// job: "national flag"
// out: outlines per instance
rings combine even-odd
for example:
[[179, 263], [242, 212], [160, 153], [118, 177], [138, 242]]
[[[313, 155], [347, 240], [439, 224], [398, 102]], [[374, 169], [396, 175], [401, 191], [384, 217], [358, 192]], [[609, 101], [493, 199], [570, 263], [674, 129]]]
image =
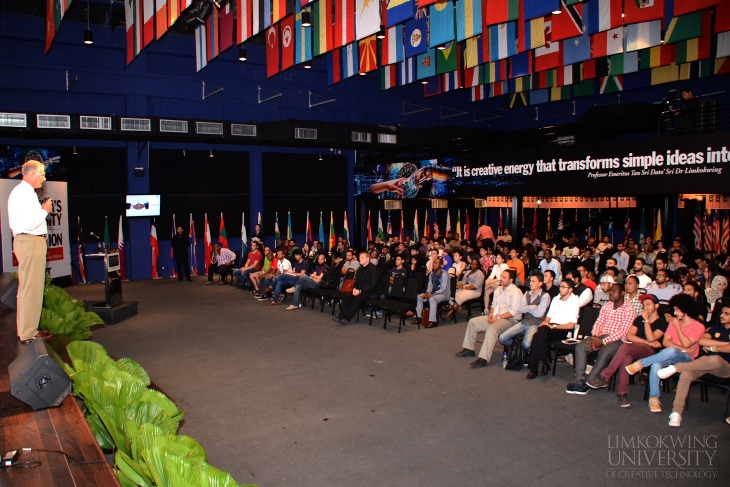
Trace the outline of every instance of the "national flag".
[[381, 240], [385, 240], [385, 235], [383, 227], [382, 219], [380, 211], [378, 213], [378, 223], [377, 232], [381, 239]]
[[676, 58], [676, 51], [677, 45], [674, 44], [668, 45], [667, 44], [645, 49], [639, 51], [639, 65], [640, 69], [647, 69], [655, 67], [665, 66], [674, 63]]
[[508, 57], [517, 54], [516, 31], [516, 22], [509, 22], [489, 27], [490, 60], [493, 61], [504, 59]]
[[517, 43], [518, 41], [517, 51], [521, 53], [522, 52], [528, 51], [545, 45], [545, 18], [541, 17], [529, 20], [524, 22], [521, 15], [517, 23], [518, 32], [517, 33]]
[[312, 46], [313, 56], [318, 56], [332, 50], [333, 46], [332, 29], [332, 7], [331, 2], [334, 0], [319, 0], [313, 4], [312, 21]]
[[424, 225], [424, 231], [423, 236], [427, 238], [431, 237], [430, 236], [430, 234], [428, 222], [428, 210], [425, 210]]
[[380, 1], [374, 0], [355, 0], [355, 29], [356, 39], [360, 40], [377, 33], [380, 29], [381, 23]]
[[389, 209], [388, 214], [386, 232], [386, 237], [394, 235], [393, 234], [393, 230], [391, 222], [391, 213]]
[[295, 27], [295, 20], [293, 15], [290, 15], [283, 19], [280, 24], [281, 34], [281, 41], [282, 45], [281, 50], [281, 67], [282, 71], [291, 68], [295, 63], [295, 35], [294, 31]]
[[484, 85], [480, 85], [471, 88], [471, 101], [474, 102], [483, 100], [487, 98], [486, 89]]
[[627, 25], [625, 33], [625, 51], [628, 52], [636, 50], [660, 45], [661, 41], [661, 20], [655, 20], [653, 21]]
[[617, 54], [609, 58], [609, 75], [614, 76], [636, 72], [639, 68], [638, 63], [638, 51], [632, 51], [634, 52]]
[[558, 101], [570, 99], [571, 95], [571, 91], [570, 86], [555, 86], [550, 89], [550, 101]]
[[461, 77], [461, 69], [442, 74], [442, 92], [444, 93], [455, 90], [463, 88], [463, 83]]
[[403, 61], [404, 57], [403, 32], [403, 25], [396, 25], [385, 30], [385, 37], [381, 42], [381, 65], [388, 65]]
[[679, 80], [687, 80], [703, 78], [707, 77], [711, 75], [711, 60], [707, 59], [708, 60], [701, 60], [679, 65]]
[[561, 209], [561, 210], [558, 221], [558, 225], [557, 227], [558, 231], [563, 231], [564, 229], [564, 218], [563, 209]]
[[436, 72], [435, 49], [429, 48], [427, 52], [424, 54], [417, 56], [417, 79], [419, 80], [435, 76]]
[[587, 79], [573, 84], [573, 96], [576, 97], [585, 96], [589, 96], [595, 94], [595, 84], [594, 79]]
[[724, 2], [721, 0], [694, 0], [690, 1], [674, 0], [674, 15], [675, 17], [696, 11], [706, 9]]
[[274, 235], [274, 239], [277, 240], [281, 238], [280, 230], [279, 226], [278, 217], [278, 212], [275, 212], [275, 220]]
[[565, 0], [562, 0], [560, 6], [561, 14], [557, 15], [551, 15], [552, 28], [551, 39], [554, 41], [568, 39], [588, 33], [583, 24], [583, 20], [584, 14], [588, 14], [588, 4], [580, 3], [569, 5], [566, 4]]
[[[420, 240], [419, 236], [418, 221], [418, 211], [417, 208], [414, 214], [413, 229], [413, 239], [416, 243]], [[369, 215], [368, 213], [368, 217], [369, 219]], [[369, 225], [369, 221], [368, 219], [368, 223]]]
[[442, 93], [441, 80], [441, 76], [436, 75], [427, 79], [427, 84], [424, 85], [424, 97], [429, 97], [438, 95]]
[[399, 239], [402, 243], [404, 240], [404, 232], [403, 234], [404, 228], [404, 219], [403, 212], [401, 209], [400, 214], [400, 222]]
[[624, 3], [624, 24], [632, 24], [664, 18], [665, 10], [664, 4], [665, 0], [626, 0]]
[[398, 85], [403, 86], [412, 83], [416, 80], [416, 58], [408, 58], [403, 62], [398, 64]]
[[[236, 38], [236, 43], [240, 45], [245, 41], [249, 39], [261, 31], [263, 24], [263, 18], [259, 16], [259, 13], [263, 14], [259, 0], [239, 0], [235, 2], [237, 11], [236, 14], [237, 19]], [[169, 0], [174, 5], [178, 0]]]
[[456, 228], [455, 233], [459, 234], [460, 236], [462, 235], [461, 228], [460, 209], [458, 209], [457, 212], [457, 217]]
[[319, 243], [320, 241], [324, 247], [324, 237], [323, 216], [322, 212], [320, 212], [319, 231]]
[[725, 57], [727, 58], [716, 59], [714, 65], [713, 71], [715, 75], [722, 74], [730, 73], [730, 57]]
[[210, 263], [211, 265], [212, 242], [208, 219], [207, 218], [207, 213], [205, 213], [204, 226], [204, 238], [205, 260], [205, 264], [206, 274], [207, 274]]
[[503, 60], [499, 61], [485, 64], [483, 69], [484, 73], [484, 83], [487, 84], [506, 80], [508, 76], [507, 60]]
[[286, 238], [290, 240], [293, 238], [292, 225], [291, 220], [291, 216], [290, 212], [288, 212], [287, 225], [287, 234]]
[[207, 66], [208, 60], [208, 44], [209, 40], [208, 38], [207, 21], [206, 24], [196, 26], [194, 32], [195, 42], [196, 73]]
[[531, 90], [539, 90], [547, 88], [551, 88], [557, 85], [557, 70], [553, 69], [553, 70], [542, 71], [534, 74], [530, 77]]
[[533, 213], [533, 219], [532, 232], [535, 233], [537, 232], [537, 227], [538, 229], [537, 222], [537, 217], [538, 209], [536, 208]]
[[180, 5], [178, 0], [164, 0], [167, 1], [168, 24], [167, 25], [168, 29], [176, 22], [180, 15]]
[[529, 105], [536, 105], [549, 102], [549, 93], [548, 89], [539, 89], [537, 90], [531, 90], [529, 93]]
[[451, 0], [439, 0], [429, 7], [429, 47], [436, 47], [451, 41], [455, 40], [455, 26], [454, 9]]
[[585, 32], [583, 35], [565, 40], [562, 44], [563, 50], [563, 64], [567, 65], [585, 61], [591, 58], [590, 36]]
[[447, 216], [446, 223], [445, 232], [447, 235], [452, 231], [450, 219], [450, 212], [451, 211], [447, 210]]
[[312, 44], [311, 40], [312, 30], [310, 27], [306, 27], [302, 25], [302, 14], [304, 11], [308, 12], [312, 9], [304, 9], [300, 8], [299, 3], [296, 3], [295, 26], [295, 34], [296, 38], [295, 45], [295, 64], [300, 64], [312, 59]]
[[711, 210], [708, 209], [703, 216], [704, 234], [704, 251], [712, 251], [713, 249], [714, 241], [712, 221], [712, 215]]
[[[126, 46], [127, 44], [126, 53], [127, 53], [126, 60], [128, 66], [141, 51], [143, 47], [143, 24], [140, 0], [126, 0], [124, 4], [125, 8]], [[47, 41], [47, 51], [50, 47]], [[57, 18], [60, 22], [58, 15]]]
[[544, 22], [545, 38], [545, 45], [536, 49], [535, 50], [535, 56], [533, 68], [534, 71], [542, 71], [557, 68], [561, 65], [561, 56], [560, 41], [552, 41], [552, 21], [549, 20]]
[[654, 235], [654, 240], [655, 242], [661, 240], [663, 235], [662, 230], [661, 209], [659, 209], [657, 213], [657, 217]]
[[600, 78], [601, 85], [600, 86], [600, 94], [606, 94], [613, 93], [623, 91], [623, 85], [622, 76], [604, 76]]
[[311, 224], [310, 220], [309, 211], [307, 211], [306, 224], [305, 236], [305, 240], [310, 246], [313, 242], [313, 237]]
[[[242, 217], [241, 238], [241, 242], [242, 246], [241, 255], [242, 260], [244, 259], [246, 254], [248, 250], [248, 245], [247, 247], [248, 239], [247, 232], [245, 224], [245, 214], [246, 213], [242, 212]], [[259, 245], [263, 246], [263, 242], [260, 242]]]
[[[285, 0], [272, 0], [272, 23], [275, 23], [292, 13], [291, 10], [292, 2]], [[319, 0], [320, 4], [323, 0]]]
[[[667, 28], [664, 38], [665, 43], [669, 44], [699, 37], [702, 35], [702, 22], [703, 12], [695, 12], [690, 14], [672, 18]], [[711, 19], [712, 14], [710, 10], [706, 12], [709, 19]], [[711, 20], [707, 21], [710, 26]]]
[[368, 211], [367, 226], [367, 241], [369, 242], [373, 240], [372, 230], [371, 221], [371, 213], [369, 209]]
[[500, 81], [502, 82], [497, 82], [489, 84], [489, 90], [488, 97], [491, 98], [503, 95], [508, 93], [508, 86], [506, 81]]
[[560, 9], [561, 0], [522, 0], [524, 11], [524, 17], [526, 21], [534, 18], [541, 17], [548, 15], [552, 12]]
[[[716, 58], [721, 58], [730, 56], [730, 31], [717, 34], [717, 47]], [[703, 38], [704, 36], [704, 28], [703, 30]]]
[[280, 49], [279, 28], [279, 24], [270, 26], [266, 32], [266, 55], [267, 77], [271, 77], [279, 73]]
[[440, 235], [439, 231], [439, 227], [437, 219], [437, 217], [435, 214], [433, 228], [433, 233], [434, 239], [437, 239]]
[[486, 6], [483, 10], [485, 11], [484, 20], [484, 25], [490, 25], [501, 24], [510, 21], [517, 20], [520, 6], [520, 0], [486, 0]]
[[67, 10], [72, 2], [72, 0], [46, 0], [46, 35], [45, 54], [49, 53], [54, 37], [58, 32], [62, 20]]
[[674, 64], [670, 64], [672, 65], [661, 67], [651, 69], [651, 85], [655, 85], [677, 81], [679, 79], [679, 75], [678, 66]]
[[327, 82], [328, 86], [338, 83], [342, 80], [342, 73], [341, 64], [342, 56], [340, 48], [334, 48], [333, 50], [327, 53]]
[[472, 87], [476, 87], [483, 84], [484, 80], [483, 71], [483, 66], [477, 66], [473, 68], [466, 68], [464, 71], [464, 78], [463, 87], [468, 88]]
[[[123, 230], [122, 223], [122, 216], [120, 216], [119, 221], [118, 232], [118, 236], [117, 247], [119, 255], [120, 271], [120, 278], [125, 281], [127, 280], [126, 271], [126, 262], [124, 244]], [[158, 257], [159, 255], [159, 249], [158, 251]]]
[[404, 26], [404, 37], [405, 57], [413, 57], [426, 52], [428, 48], [428, 18], [425, 16], [406, 22]]
[[263, 3], [263, 26], [262, 30], [268, 29], [272, 24], [271, 20], [272, 18], [272, 9], [271, 0], [258, 0], [259, 2]]
[[354, 0], [335, 0], [335, 14], [333, 30], [334, 32], [333, 47], [343, 47], [355, 41], [354, 12]]
[[436, 50], [436, 74], [442, 74], [448, 72], [454, 71], [458, 69], [458, 62], [460, 55], [459, 43], [454, 42], [450, 42], [446, 44], [444, 49]]
[[640, 223], [639, 235], [639, 239], [642, 240], [646, 237], [647, 234], [646, 230], [645, 213], [645, 209], [642, 209], [642, 213]]
[[548, 208], [548, 212], [546, 221], [547, 225], [546, 231], [546, 235], [545, 239], [548, 240], [552, 238], [552, 234], [551, 213], [551, 208]]
[[377, 58], [376, 54], [377, 50], [377, 39], [375, 34], [359, 41], [359, 73], [366, 73], [372, 71], [377, 70]]
[[151, 256], [151, 273], [153, 280], [158, 278], [158, 272], [157, 265], [158, 267], [159, 250], [158, 239], [155, 225], [154, 224], [154, 218], [151, 225], [150, 234]]
[[[344, 241], [345, 240], [346, 244], [349, 243], [350, 239], [349, 225], [347, 216], [347, 212], [345, 210], [344, 215], [343, 236]], [[401, 230], [401, 235], [402, 235], [402, 231]]]
[[695, 214], [693, 227], [694, 243], [694, 248], [702, 250], [702, 226], [700, 212], [700, 204], [696, 202], [695, 209]]
[[390, 27], [404, 22], [414, 17], [416, 6], [416, 0], [388, 0], [384, 2], [386, 5], [383, 14], [384, 20], [383, 22], [386, 27]]
[[456, 16], [456, 37], [457, 41], [462, 41], [478, 35], [482, 33], [482, 0], [456, 0], [455, 4]]
[[[677, 64], [685, 63], [710, 58], [711, 52], [710, 53], [712, 38], [712, 11], [703, 11], [701, 14], [701, 36], [683, 41], [677, 42], [676, 60]], [[716, 57], [718, 58], [730, 55], [730, 35], [726, 34], [719, 34], [718, 37]], [[721, 41], [724, 37], [725, 42]]]
[[337, 245], [334, 224], [333, 212], [331, 212], [330, 219], [329, 239], [330, 249], [334, 249]]
[[85, 267], [85, 253], [83, 241], [83, 232], [80, 221], [80, 217], [77, 217], [78, 226], [77, 237], [77, 254], [78, 268], [79, 274], [84, 283], [88, 282], [87, 281]]
[[346, 79], [355, 75], [359, 72], [358, 43], [359, 42], [353, 42], [342, 49], [342, 79]]
[[233, 34], [234, 18], [233, 7], [230, 1], [228, 3], [220, 8], [218, 12], [218, 47], [219, 53], [225, 52], [225, 51], [233, 46]]
[[105, 216], [104, 221], [104, 227], [103, 242], [108, 249], [110, 246], [110, 238], [109, 233], [108, 220], [107, 216]]
[[[172, 277], [177, 277], [175, 253], [174, 249], [171, 245], [170, 250]], [[176, 233], [175, 213], [172, 216], [172, 227], [171, 240], [175, 237]]]
[[142, 0], [142, 4], [143, 32], [142, 36], [143, 42], [143, 47], [147, 47], [151, 43], [154, 38], [154, 23], [155, 5], [154, 0]]
[[591, 42], [592, 57], [595, 58], [611, 55], [623, 52], [624, 48], [624, 39], [623, 34], [624, 30], [623, 26], [618, 28], [595, 34], [590, 36]]
[[380, 68], [381, 92], [398, 86], [397, 82], [398, 70], [398, 64], [391, 64]]
[[730, 215], [728, 215], [728, 212], [725, 212], [725, 216], [723, 219], [722, 231], [721, 240], [721, 246], [720, 251], [723, 253], [727, 253], [730, 240]]
[[[156, 39], [160, 39], [167, 31], [168, 27], [168, 0], [156, 0], [155, 3], [156, 10], [155, 11], [156, 35]], [[175, 0], [171, 0], [171, 3], [177, 1]]]
[[[464, 64], [466, 68], [473, 68], [485, 63], [484, 53], [483, 48], [482, 35], [473, 37], [466, 40], [466, 45], [464, 55]], [[488, 37], [487, 33], [486, 37]]]
[[722, 236], [721, 223], [719, 214], [719, 210], [715, 210], [713, 220], [713, 230], [714, 242], [713, 249], [716, 254], [719, 254], [722, 246], [722, 241], [721, 243]]
[[715, 10], [715, 17], [714, 32], [717, 33], [725, 32], [730, 30], [730, 0], [722, 0]]
[[258, 216], [257, 223], [262, 230], [263, 228], [263, 226], [261, 214], [262, 213], [258, 212]]
[[532, 73], [532, 52], [524, 52], [510, 57], [510, 72], [509, 77], [514, 78], [526, 76]]
[[465, 213], [464, 232], [461, 236], [462, 239], [469, 240], [470, 236], [471, 228], [470, 224], [469, 211], [465, 209]]
[[622, 27], [622, 0], [592, 0], [592, 6], [587, 13], [583, 15], [584, 22], [587, 26], [589, 34], [593, 34], [610, 30]]

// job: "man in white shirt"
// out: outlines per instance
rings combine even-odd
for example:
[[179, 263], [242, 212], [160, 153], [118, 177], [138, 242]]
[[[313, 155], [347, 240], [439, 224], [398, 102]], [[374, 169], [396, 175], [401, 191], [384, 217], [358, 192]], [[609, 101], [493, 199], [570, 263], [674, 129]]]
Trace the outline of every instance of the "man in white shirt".
[[603, 236], [602, 242], [600, 242], [597, 246], [598, 251], [602, 254], [608, 249], [612, 249], [612, 245], [609, 241], [609, 236], [605, 235], [607, 236]]
[[13, 250], [18, 261], [18, 270], [19, 284], [17, 298], [17, 315], [16, 319], [17, 333], [21, 342], [28, 343], [34, 339], [49, 339], [53, 337], [46, 331], [38, 330], [42, 306], [45, 277], [47, 246], [47, 227], [46, 218], [52, 210], [53, 204], [49, 197], [40, 204], [36, 190], [41, 188], [45, 179], [45, 166], [39, 161], [29, 161], [22, 165], [22, 181], [12, 191], [8, 199], [8, 207], [9, 225], [14, 237]]
[[639, 289], [645, 289], [653, 280], [647, 275], [645, 273], [644, 269], [646, 264], [644, 258], [636, 258], [634, 266], [632, 273], [639, 281]]
[[513, 269], [502, 271], [500, 278], [500, 286], [494, 293], [492, 307], [488, 315], [474, 318], [469, 320], [463, 343], [463, 349], [455, 355], [459, 357], [475, 356], [474, 350], [476, 338], [479, 332], [485, 332], [484, 341], [479, 354], [479, 358], [470, 364], [471, 368], [481, 368], [487, 366], [500, 334], [520, 321], [522, 314], [519, 312], [523, 294], [514, 283], [517, 274]]
[[618, 251], [611, 256], [616, 260], [616, 266], [625, 276], [628, 272], [629, 256], [624, 250], [624, 247], [623, 243], [617, 243], [617, 249]]
[[547, 248], [543, 250], [543, 260], [540, 261], [539, 266], [543, 275], [546, 270], [553, 270], [555, 277], [555, 282], [560, 282], [562, 279], [561, 267], [560, 262], [552, 258], [552, 251]]

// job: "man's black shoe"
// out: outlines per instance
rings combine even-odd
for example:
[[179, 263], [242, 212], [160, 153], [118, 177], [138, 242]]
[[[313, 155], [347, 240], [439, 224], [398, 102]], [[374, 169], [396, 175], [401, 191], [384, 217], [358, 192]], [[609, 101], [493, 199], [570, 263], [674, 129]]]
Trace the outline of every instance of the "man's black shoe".
[[462, 350], [456, 353], [455, 354], [456, 357], [471, 357], [475, 356], [475, 352], [474, 351], [469, 349], [463, 348]]
[[528, 373], [526, 377], [528, 380], [534, 379], [538, 376], [536, 371], [531, 369]]
[[485, 367], [488, 365], [488, 361], [484, 360], [486, 359], [479, 358], [478, 359], [470, 364], [470, 367], [474, 369]]
[[543, 376], [548, 375], [551, 369], [549, 365], [547, 364], [543, 364], [543, 365], [540, 372], [540, 376]]

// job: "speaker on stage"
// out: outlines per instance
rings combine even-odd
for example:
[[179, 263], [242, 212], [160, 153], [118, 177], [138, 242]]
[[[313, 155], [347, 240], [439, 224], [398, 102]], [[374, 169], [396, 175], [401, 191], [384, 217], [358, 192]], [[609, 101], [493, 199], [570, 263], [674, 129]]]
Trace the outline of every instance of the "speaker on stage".
[[43, 340], [38, 339], [32, 341], [22, 353], [9, 365], [9, 375], [12, 396], [31, 406], [33, 409], [37, 410], [60, 405], [71, 390], [73, 384], [60, 365], [62, 361], [58, 356]]
[[12, 310], [16, 310], [17, 306], [17, 300], [18, 282], [16, 279], [12, 279], [0, 292], [0, 302], [6, 305]]

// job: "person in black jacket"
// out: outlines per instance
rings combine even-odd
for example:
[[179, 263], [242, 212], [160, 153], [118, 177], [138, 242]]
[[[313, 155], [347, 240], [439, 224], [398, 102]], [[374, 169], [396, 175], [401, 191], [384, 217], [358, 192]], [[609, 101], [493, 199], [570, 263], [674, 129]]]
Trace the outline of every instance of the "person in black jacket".
[[187, 281], [191, 281], [190, 272], [190, 268], [188, 258], [188, 249], [190, 245], [189, 237], [183, 234], [183, 228], [179, 225], [176, 230], [177, 234], [172, 237], [171, 246], [174, 252], [176, 262], [177, 272], [180, 281], [183, 281], [183, 271], [184, 271]]
[[333, 317], [333, 321], [342, 324], [349, 323], [358, 313], [363, 300], [371, 298], [376, 295], [379, 282], [380, 272], [376, 265], [371, 264], [369, 255], [366, 251], [359, 254], [359, 260], [360, 266], [357, 270], [355, 276], [355, 284], [352, 292], [343, 297], [340, 304], [340, 311], [338, 315]]

